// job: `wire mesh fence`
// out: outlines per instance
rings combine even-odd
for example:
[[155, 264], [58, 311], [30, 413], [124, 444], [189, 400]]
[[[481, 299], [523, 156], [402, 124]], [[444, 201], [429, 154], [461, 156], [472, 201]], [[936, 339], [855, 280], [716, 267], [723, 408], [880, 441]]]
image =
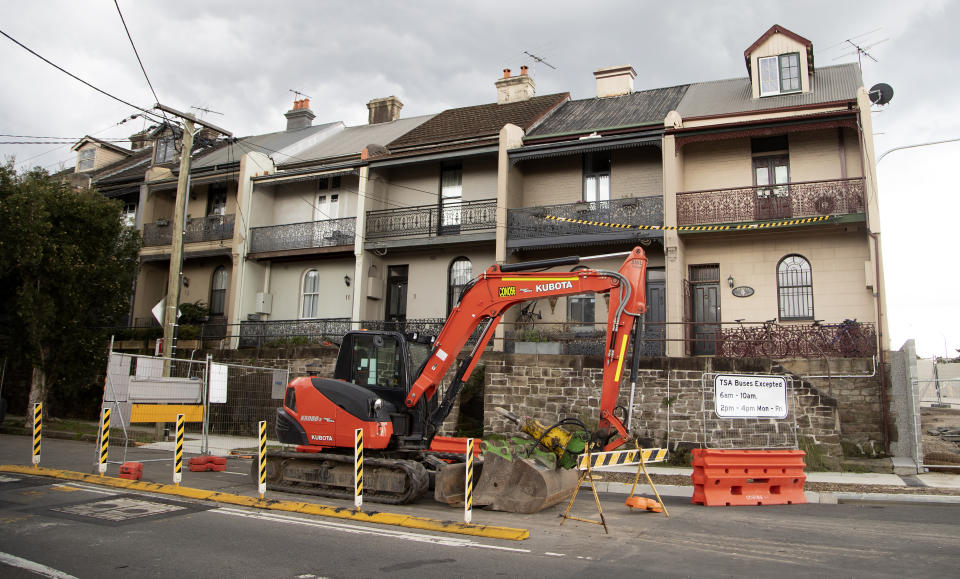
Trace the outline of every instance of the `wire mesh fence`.
[[706, 448], [729, 449], [794, 449], [798, 447], [797, 414], [799, 406], [794, 378], [784, 375], [730, 375], [707, 373], [702, 376], [702, 412], [703, 443]]

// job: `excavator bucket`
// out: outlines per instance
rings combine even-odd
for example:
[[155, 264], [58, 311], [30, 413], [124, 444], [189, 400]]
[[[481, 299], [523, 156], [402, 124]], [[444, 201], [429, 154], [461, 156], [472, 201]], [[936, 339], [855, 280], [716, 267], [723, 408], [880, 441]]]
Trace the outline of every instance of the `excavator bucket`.
[[[494, 444], [484, 439], [482, 470], [474, 473], [475, 484], [473, 494], [473, 504], [495, 510], [527, 514], [535, 513], [569, 498], [572, 494], [578, 481], [578, 471], [555, 468], [555, 457], [551, 454], [532, 450], [533, 442], [515, 439]], [[435, 500], [454, 506], [462, 506], [464, 498], [465, 465], [461, 463], [447, 465], [438, 471], [435, 480]]]

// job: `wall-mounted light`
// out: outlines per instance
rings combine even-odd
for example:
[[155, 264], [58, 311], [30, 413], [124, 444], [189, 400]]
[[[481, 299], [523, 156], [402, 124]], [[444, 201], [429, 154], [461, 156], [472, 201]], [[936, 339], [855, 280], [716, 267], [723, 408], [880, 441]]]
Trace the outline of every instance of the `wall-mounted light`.
[[735, 280], [732, 274], [728, 277], [727, 281], [730, 288], [733, 289], [735, 285]]
[[189, 287], [190, 283], [190, 278], [186, 276], [183, 276], [182, 281], [183, 286], [185, 287]]
[[348, 287], [351, 285], [351, 279], [349, 275], [345, 275], [344, 278], [345, 285]]

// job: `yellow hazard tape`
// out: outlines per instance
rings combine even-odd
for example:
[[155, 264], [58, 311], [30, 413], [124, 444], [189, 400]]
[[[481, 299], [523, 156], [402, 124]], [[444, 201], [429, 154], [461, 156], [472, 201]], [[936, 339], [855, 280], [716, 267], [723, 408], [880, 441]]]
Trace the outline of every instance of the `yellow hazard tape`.
[[636, 225], [586, 220], [547, 215], [544, 219], [569, 223], [621, 229], [676, 231], [703, 232], [718, 231], [742, 231], [762, 229], [767, 229], [824, 222], [830, 220], [831, 216], [822, 216], [756, 223], [729, 225], [666, 226], [648, 225]]
[[73, 471], [15, 465], [0, 465], [0, 472], [47, 476], [60, 479], [78, 481], [105, 486], [157, 493], [248, 507], [346, 519], [364, 522], [398, 526], [414, 529], [518, 541], [530, 538], [528, 529], [443, 521], [421, 517], [380, 512], [368, 512], [319, 504], [290, 501], [280, 501], [185, 487], [86, 474]]

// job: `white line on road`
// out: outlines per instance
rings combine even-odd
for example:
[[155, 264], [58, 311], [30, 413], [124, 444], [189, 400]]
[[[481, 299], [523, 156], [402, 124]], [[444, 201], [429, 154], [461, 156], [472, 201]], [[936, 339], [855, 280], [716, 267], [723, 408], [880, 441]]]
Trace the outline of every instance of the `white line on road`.
[[17, 567], [45, 577], [57, 579], [78, 579], [74, 576], [44, 565], [3, 552], [0, 552], [0, 562], [13, 567]]
[[566, 555], [562, 553], [549, 552], [545, 552], [544, 555], [548, 556], [559, 557], [563, 557]]
[[336, 530], [349, 533], [375, 535], [452, 547], [466, 547], [497, 550], [524, 553], [530, 553], [530, 549], [521, 549], [480, 543], [473, 540], [454, 537], [428, 535], [396, 530], [358, 526], [338, 522], [310, 520], [292, 516], [269, 513], [262, 513], [222, 507], [208, 512], [282, 523], [309, 526]]

